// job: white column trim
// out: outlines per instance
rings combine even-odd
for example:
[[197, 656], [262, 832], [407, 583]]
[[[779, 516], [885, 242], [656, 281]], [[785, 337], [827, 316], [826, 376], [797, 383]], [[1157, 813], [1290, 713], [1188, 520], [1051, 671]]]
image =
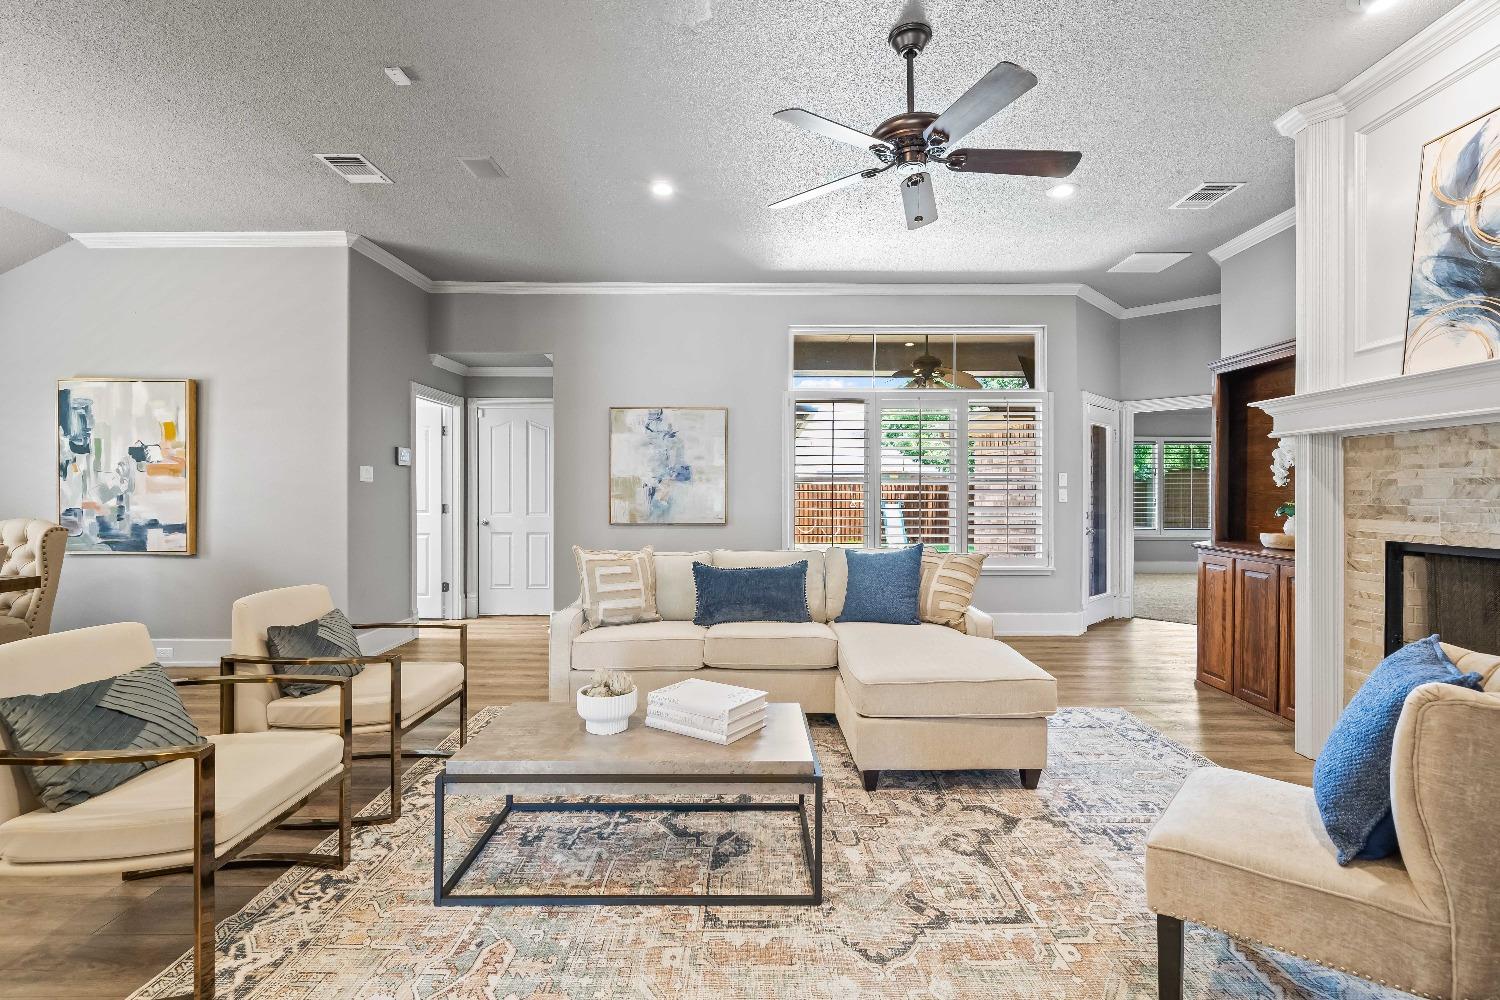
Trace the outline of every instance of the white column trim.
[[[1295, 589], [1295, 697], [1294, 750], [1304, 756], [1316, 759], [1343, 709], [1344, 641], [1344, 541], [1341, 437], [1332, 433], [1291, 439], [1296, 455], [1295, 495], [1298, 526], [1295, 561], [1298, 584]], [[1318, 580], [1319, 586], [1306, 585]]]

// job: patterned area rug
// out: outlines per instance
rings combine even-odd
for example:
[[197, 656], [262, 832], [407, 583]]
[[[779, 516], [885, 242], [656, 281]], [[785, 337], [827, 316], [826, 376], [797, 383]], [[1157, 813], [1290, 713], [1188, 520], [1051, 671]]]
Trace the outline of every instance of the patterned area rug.
[[[432, 904], [432, 760], [414, 766], [400, 823], [356, 831], [353, 862], [343, 873], [293, 869], [218, 928], [220, 996], [244, 1000], [506, 1000], [510, 998], [919, 998], [1156, 998], [1154, 920], [1144, 903], [1143, 853], [1146, 834], [1188, 772], [1208, 761], [1169, 741], [1122, 710], [1069, 709], [1052, 719], [1051, 764], [1036, 792], [1021, 789], [1015, 771], [892, 774], [874, 795], [865, 794], [839, 731], [830, 720], [815, 720], [814, 737], [826, 776], [825, 903], [820, 907], [699, 907], [435, 908]], [[566, 888], [798, 891], [806, 884], [793, 814], [523, 813], [463, 884], [464, 891]], [[1196, 998], [1390, 998], [1406, 996], [1198, 928], [1189, 928], [1186, 995]], [[492, 800], [468, 797], [449, 801], [449, 857], [459, 853], [493, 809]], [[131, 998], [156, 1000], [187, 988], [186, 955]], [[489, 709], [474, 720], [476, 730], [495, 718]]]

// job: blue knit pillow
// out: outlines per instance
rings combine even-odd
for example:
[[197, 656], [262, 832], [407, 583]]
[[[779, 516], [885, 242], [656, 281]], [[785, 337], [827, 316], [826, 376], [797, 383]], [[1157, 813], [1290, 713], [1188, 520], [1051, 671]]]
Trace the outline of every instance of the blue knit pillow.
[[701, 626], [738, 622], [772, 621], [777, 622], [807, 622], [811, 620], [807, 598], [808, 561], [800, 560], [783, 566], [756, 568], [721, 568], [694, 561], [692, 566], [697, 595], [694, 623]]
[[847, 568], [847, 586], [843, 610], [836, 620], [840, 622], [869, 622], [916, 625], [921, 623], [919, 615], [921, 572], [923, 545], [919, 544], [894, 551], [870, 552], [851, 550], [845, 553]]
[[1383, 660], [1345, 708], [1314, 766], [1313, 783], [1315, 798], [1326, 830], [1337, 850], [1339, 864], [1346, 865], [1355, 859], [1370, 860], [1390, 856], [1398, 850], [1390, 792], [1391, 762], [1396, 725], [1407, 696], [1419, 686], [1430, 683], [1447, 683], [1477, 689], [1483, 685], [1479, 673], [1462, 674], [1441, 649], [1437, 634], [1403, 647]]

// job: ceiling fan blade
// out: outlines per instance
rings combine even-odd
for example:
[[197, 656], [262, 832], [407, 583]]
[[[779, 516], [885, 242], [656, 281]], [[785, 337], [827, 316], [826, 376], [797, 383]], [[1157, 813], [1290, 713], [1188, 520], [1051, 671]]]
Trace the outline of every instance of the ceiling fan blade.
[[853, 128], [801, 109], [794, 108], [775, 112], [772, 117], [834, 140], [850, 144], [867, 150], [873, 147], [889, 147], [889, 143]]
[[982, 389], [983, 387], [976, 377], [967, 372], [959, 370], [952, 371], [945, 369], [939, 369], [936, 376], [956, 388], [965, 389]]
[[1034, 74], [1010, 62], [1001, 62], [989, 71], [924, 130], [924, 137], [931, 141], [937, 132], [947, 136], [942, 144], [947, 145], [958, 141], [1035, 86], [1038, 81]]
[[784, 208], [831, 193], [862, 179], [873, 177], [889, 168], [881, 167], [868, 169], [833, 180], [770, 204], [770, 208]]
[[1059, 178], [1068, 176], [1075, 170], [1083, 155], [1079, 152], [1040, 150], [988, 149], [966, 149], [953, 150], [944, 161], [951, 171], [974, 172]]

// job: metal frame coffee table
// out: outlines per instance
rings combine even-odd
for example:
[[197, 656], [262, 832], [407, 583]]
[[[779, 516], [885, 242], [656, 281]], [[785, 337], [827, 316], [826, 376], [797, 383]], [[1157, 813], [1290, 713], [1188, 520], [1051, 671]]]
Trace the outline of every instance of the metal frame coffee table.
[[[511, 705], [445, 763], [435, 782], [434, 904], [438, 906], [595, 905], [816, 905], [822, 902], [823, 776], [802, 709], [796, 704], [769, 704], [766, 729], [725, 746], [648, 728], [638, 713], [625, 733], [611, 736], [589, 736], [571, 703], [520, 703]], [[683, 893], [483, 894], [458, 892], [457, 888], [512, 815], [525, 812], [797, 812], [809, 886], [806, 893]], [[445, 873], [445, 806], [448, 795], [481, 795], [504, 800], [452, 873]], [[777, 793], [796, 796], [796, 801], [662, 802], [649, 799], [607, 802], [573, 801], [516, 801], [516, 794], [556, 797], [689, 795], [760, 796]]]

